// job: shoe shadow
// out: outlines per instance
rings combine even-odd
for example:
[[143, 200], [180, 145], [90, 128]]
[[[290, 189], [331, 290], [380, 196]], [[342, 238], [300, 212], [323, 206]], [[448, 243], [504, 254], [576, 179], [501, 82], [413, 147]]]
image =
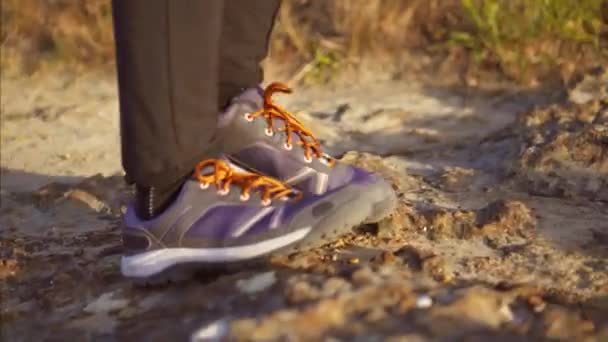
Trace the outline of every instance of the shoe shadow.
[[11, 169], [4, 167], [0, 167], [0, 187], [5, 191], [17, 193], [18, 192], [27, 192], [36, 190], [48, 184], [53, 183], [75, 184], [85, 179], [83, 176], [62, 176], [34, 173], [21, 170]]

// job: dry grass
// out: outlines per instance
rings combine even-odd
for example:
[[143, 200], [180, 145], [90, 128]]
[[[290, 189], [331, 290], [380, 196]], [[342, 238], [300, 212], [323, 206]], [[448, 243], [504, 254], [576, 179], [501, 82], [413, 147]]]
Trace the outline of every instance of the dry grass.
[[60, 63], [81, 66], [96, 66], [112, 63], [114, 54], [113, 43], [111, 9], [109, 0], [92, 0], [82, 1], [60, 0], [3, 0], [2, 7], [2, 57], [3, 67], [14, 68], [29, 72], [50, 64]]
[[314, 81], [324, 80], [335, 69], [356, 68], [366, 60], [374, 60], [379, 71], [398, 72], [404, 69], [412, 54], [424, 53], [429, 54], [437, 43], [445, 42], [449, 37], [449, 31], [456, 28], [467, 30], [466, 18], [459, 0], [429, 0], [323, 1], [291, 0], [283, 3], [274, 34], [271, 55], [272, 60], [282, 64], [286, 61], [296, 60], [298, 65], [304, 64], [310, 67], [305, 76]]
[[[270, 55], [271, 62], [282, 67], [297, 79], [321, 83], [338, 70], [356, 69], [373, 64], [379, 72], [396, 73], [410, 71], [424, 63], [431, 68], [459, 74], [466, 80], [473, 79], [483, 70], [497, 71], [511, 80], [529, 84], [555, 79], [566, 80], [581, 69], [607, 61], [608, 31], [608, 0], [580, 0], [576, 2], [557, 0], [393, 0], [355, 1], [351, 0], [284, 0], [272, 40]], [[111, 65], [113, 58], [110, 0], [73, 1], [69, 0], [3, 0], [2, 21], [2, 65], [4, 69], [30, 72], [56, 64], [85, 67]]]

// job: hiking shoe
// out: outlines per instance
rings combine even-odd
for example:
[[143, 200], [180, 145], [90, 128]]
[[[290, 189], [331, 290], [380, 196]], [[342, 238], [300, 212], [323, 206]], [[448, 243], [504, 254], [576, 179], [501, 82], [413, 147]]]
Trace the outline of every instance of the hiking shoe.
[[264, 90], [257, 88], [248, 89], [232, 100], [230, 106], [220, 115], [218, 131], [218, 142], [223, 152], [228, 154], [231, 161], [242, 167], [277, 179], [303, 192], [320, 195], [346, 187], [356, 187], [362, 200], [368, 200], [375, 209], [367, 222], [375, 222], [389, 215], [396, 207], [396, 196], [391, 186], [382, 178], [362, 169], [339, 162], [324, 152], [320, 143], [308, 129], [289, 112], [272, 101], [272, 95], [277, 92], [290, 93], [291, 89], [280, 83], [273, 83]]
[[[135, 213], [133, 206], [129, 207], [124, 217], [123, 242], [125, 253], [121, 261], [121, 271], [124, 276], [146, 283], [155, 283], [186, 278], [199, 269], [215, 265], [243, 264], [273, 254], [287, 254], [316, 247], [333, 241], [346, 233], [372, 213], [374, 209], [367, 201], [356, 201], [360, 194], [356, 186], [330, 190], [320, 195], [302, 193], [273, 178], [245, 171], [222, 159], [209, 159], [198, 164], [193, 178], [186, 181], [176, 199], [163, 213], [150, 220], [141, 220]], [[371, 179], [365, 178], [357, 181], [363, 185]]]

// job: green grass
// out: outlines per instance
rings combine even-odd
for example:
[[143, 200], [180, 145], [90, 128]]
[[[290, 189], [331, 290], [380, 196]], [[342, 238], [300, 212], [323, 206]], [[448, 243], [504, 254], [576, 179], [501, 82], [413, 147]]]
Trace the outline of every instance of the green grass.
[[463, 7], [474, 26], [470, 32], [458, 31], [450, 33], [450, 43], [457, 45], [463, 45], [471, 50], [474, 61], [479, 64], [490, 59], [495, 59], [502, 71], [518, 79], [533, 67], [554, 68], [567, 61], [575, 61], [576, 50], [605, 55], [601, 45], [602, 19], [602, 0], [581, 0], [577, 1], [561, 0], [462, 0]]

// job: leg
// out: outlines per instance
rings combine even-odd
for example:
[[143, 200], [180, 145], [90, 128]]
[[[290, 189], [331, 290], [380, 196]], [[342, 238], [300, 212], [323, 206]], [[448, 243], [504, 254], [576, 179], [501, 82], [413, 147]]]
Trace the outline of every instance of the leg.
[[[217, 128], [217, 145], [223, 148], [231, 144], [241, 148], [230, 157], [221, 159], [205, 158], [204, 143], [212, 138], [219, 115], [218, 107], [245, 88], [258, 85], [263, 80], [260, 63], [265, 56], [272, 22], [278, 5], [277, 0], [226, 0], [227, 11], [222, 13], [222, 1], [153, 0], [114, 0], [116, 29], [124, 168], [138, 186], [135, 207], [130, 206], [123, 217], [123, 245], [125, 253], [120, 263], [123, 275], [143, 282], [182, 278], [201, 268], [232, 264], [245, 265], [273, 254], [288, 254], [322, 245], [349, 232], [351, 227], [370, 219], [379, 219], [396, 200], [388, 184], [362, 170], [338, 163], [321, 152], [321, 146], [292, 115], [266, 101], [265, 108], [251, 108], [262, 102], [254, 88], [238, 97], [222, 115], [223, 126]], [[263, 116], [269, 120], [274, 116], [293, 132], [287, 142], [284, 132], [277, 131], [282, 137], [269, 138], [267, 120], [255, 119]], [[196, 161], [203, 158], [192, 178], [184, 180], [180, 179], [192, 169]], [[252, 170], [263, 170], [276, 165], [276, 172], [263, 175]], [[286, 90], [275, 84], [266, 90], [269, 99], [274, 91]], [[264, 154], [255, 151], [258, 141], [264, 144]], [[288, 179], [295, 187], [282, 183], [277, 177]], [[226, 21], [220, 33], [222, 19]]]
[[219, 0], [193, 1], [149, 0], [113, 0], [113, 8], [121, 120], [122, 161], [128, 179], [136, 184], [138, 214], [144, 217], [151, 217], [168, 204], [196, 163], [206, 156], [205, 142], [210, 140], [215, 129], [217, 119], [219, 38], [220, 40], [223, 2]]
[[147, 0], [115, 0], [113, 4], [119, 88], [123, 166], [129, 178], [139, 185], [151, 187], [161, 187], [176, 180], [192, 170], [194, 165], [204, 154], [203, 147], [205, 141], [209, 141], [216, 125], [218, 92], [217, 88], [218, 48], [221, 27], [223, 2], [217, 0], [195, 1]]
[[279, 8], [280, 0], [265, 0], [261, 1], [241, 0], [225, 0], [220, 49], [220, 67], [219, 84], [220, 88], [219, 103], [222, 108], [233, 97], [240, 93], [245, 88], [253, 87], [263, 82], [263, 72], [260, 64], [267, 54], [268, 45], [275, 18]]

